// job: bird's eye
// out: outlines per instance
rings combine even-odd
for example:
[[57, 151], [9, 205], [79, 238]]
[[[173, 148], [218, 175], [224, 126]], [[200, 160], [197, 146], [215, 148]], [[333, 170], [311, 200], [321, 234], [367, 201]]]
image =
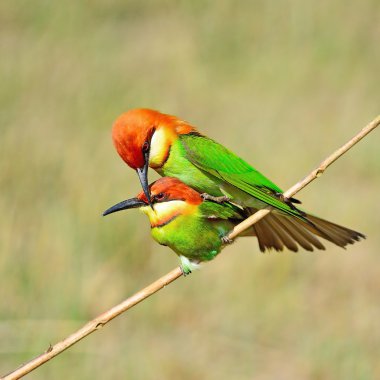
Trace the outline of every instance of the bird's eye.
[[148, 152], [149, 148], [149, 144], [150, 145], [148, 141], [145, 141], [142, 147], [142, 150], [144, 153]]
[[163, 193], [158, 193], [155, 197], [155, 198], [157, 201], [161, 201], [164, 200], [165, 196], [165, 194]]

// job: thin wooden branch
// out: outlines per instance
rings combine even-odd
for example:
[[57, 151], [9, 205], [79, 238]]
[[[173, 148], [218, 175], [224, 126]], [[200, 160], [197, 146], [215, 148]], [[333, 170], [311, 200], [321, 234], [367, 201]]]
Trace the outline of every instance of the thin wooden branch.
[[49, 346], [47, 350], [39, 356], [24, 364], [14, 371], [5, 376], [0, 380], [11, 380], [18, 379], [24, 376], [51, 359], [64, 351], [87, 336], [104, 326], [113, 319], [150, 296], [163, 288], [183, 275], [182, 268], [178, 267], [149, 285], [121, 303], [110, 309], [89, 322], [70, 336], [63, 340], [53, 346]]
[[[113, 319], [158, 291], [177, 279], [183, 275], [182, 270], [178, 267], [124, 301], [89, 322], [80, 329], [65, 339], [50, 347], [42, 354], [28, 362], [22, 365], [17, 369], [1, 378], [0, 380], [14, 380], [22, 377], [64, 351], [84, 338], [102, 327]], [[320, 176], [326, 169], [331, 164], [380, 124], [380, 116], [378, 116], [349, 141], [326, 159], [306, 177], [283, 194], [289, 198], [306, 186], [312, 181]], [[233, 239], [246, 229], [269, 213], [272, 209], [268, 207], [257, 212], [235, 227], [229, 235], [229, 239]]]

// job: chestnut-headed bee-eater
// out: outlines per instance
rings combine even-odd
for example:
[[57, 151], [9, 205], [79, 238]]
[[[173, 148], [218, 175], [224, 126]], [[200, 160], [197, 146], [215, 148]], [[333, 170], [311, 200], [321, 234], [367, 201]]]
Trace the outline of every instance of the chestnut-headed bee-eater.
[[176, 117], [148, 109], [134, 109], [123, 114], [115, 121], [112, 134], [114, 144], [118, 153], [125, 162], [137, 172], [148, 204], [152, 203], [148, 182], [148, 167], [154, 168], [161, 176], [175, 177], [201, 194], [203, 198], [217, 202], [228, 201], [243, 208], [244, 212], [248, 215], [269, 205], [274, 210], [257, 226], [252, 227], [258, 237], [260, 248], [263, 252], [267, 248], [282, 250], [284, 246], [293, 251], [298, 250], [294, 240], [306, 249], [311, 250], [313, 244], [321, 249], [321, 244], [315, 242], [315, 238], [309, 231], [328, 240], [341, 247], [364, 238], [363, 234], [307, 214], [293, 204], [300, 202], [293, 198], [286, 198], [280, 188], [234, 153], [213, 140], [203, 135], [194, 127], [187, 122]]
[[151, 184], [148, 188], [150, 192], [150, 202], [143, 191], [135, 198], [128, 199], [113, 206], [106, 210], [102, 215], [107, 215], [119, 211], [132, 208], [138, 208], [149, 217], [151, 228], [151, 233], [153, 237], [159, 244], [167, 246], [174, 250], [181, 260], [181, 266], [185, 274], [190, 273], [200, 262], [212, 260], [221, 250], [225, 242], [223, 238], [227, 235], [229, 231], [245, 217], [243, 210], [227, 202], [219, 203], [202, 199], [200, 193], [189, 187], [176, 178], [164, 177]]
[[[137, 197], [120, 202], [106, 210], [102, 215], [107, 215], [119, 211], [132, 208], [138, 208], [148, 216], [151, 226], [151, 233], [154, 239], [161, 245], [169, 246], [180, 257], [182, 270], [186, 274], [190, 273], [200, 262], [212, 260], [229, 241], [227, 237], [229, 232], [244, 219], [248, 216], [246, 210], [229, 202], [217, 202], [206, 199], [200, 193], [186, 185], [177, 178], [169, 177], [163, 177], [148, 186], [150, 201], [143, 190]], [[296, 222], [291, 215], [270, 213], [247, 230], [242, 236], [257, 236], [260, 249], [271, 248], [282, 250], [284, 246], [294, 251], [298, 250], [297, 243], [307, 250], [313, 251], [314, 246], [318, 249], [326, 249], [314, 234], [325, 238], [322, 233], [312, 227], [309, 223], [302, 220]], [[361, 235], [351, 230], [309, 215], [303, 214], [304, 218], [322, 226], [326, 225], [333, 230], [335, 235], [341, 237], [341, 242], [351, 243], [356, 239], [348, 240], [348, 236], [360, 237]], [[275, 241], [277, 245], [272, 245], [270, 241]]]

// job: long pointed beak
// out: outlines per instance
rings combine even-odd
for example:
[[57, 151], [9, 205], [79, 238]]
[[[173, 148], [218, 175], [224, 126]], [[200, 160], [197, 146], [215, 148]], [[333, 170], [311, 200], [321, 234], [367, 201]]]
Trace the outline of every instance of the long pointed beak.
[[153, 208], [151, 198], [150, 192], [149, 190], [148, 179], [149, 159], [146, 159], [144, 166], [141, 168], [137, 168], [136, 170], [139, 177], [142, 188], [150, 206]]
[[103, 214], [103, 216], [116, 212], [132, 208], [138, 208], [144, 206], [146, 206], [146, 203], [137, 198], [132, 198], [127, 200], [126, 200], [119, 203], [107, 209]]

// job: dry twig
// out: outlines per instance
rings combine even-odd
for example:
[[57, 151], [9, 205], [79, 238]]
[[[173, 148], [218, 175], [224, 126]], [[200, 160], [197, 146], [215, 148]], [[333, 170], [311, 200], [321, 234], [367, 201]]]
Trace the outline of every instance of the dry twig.
[[[24, 376], [92, 333], [102, 327], [116, 317], [150, 296], [182, 276], [182, 270], [178, 267], [124, 301], [94, 319], [65, 339], [48, 348], [45, 352], [28, 362], [22, 365], [17, 369], [1, 378], [0, 380], [13, 380], [18, 379]], [[284, 193], [285, 197], [291, 197], [323, 173], [326, 169], [331, 164], [380, 124], [380, 116], [378, 116], [349, 141], [327, 158], [315, 169], [307, 176]], [[260, 210], [235, 227], [231, 232], [228, 237], [232, 239], [236, 238], [239, 234], [262, 218], [270, 212], [272, 208], [268, 207]]]

